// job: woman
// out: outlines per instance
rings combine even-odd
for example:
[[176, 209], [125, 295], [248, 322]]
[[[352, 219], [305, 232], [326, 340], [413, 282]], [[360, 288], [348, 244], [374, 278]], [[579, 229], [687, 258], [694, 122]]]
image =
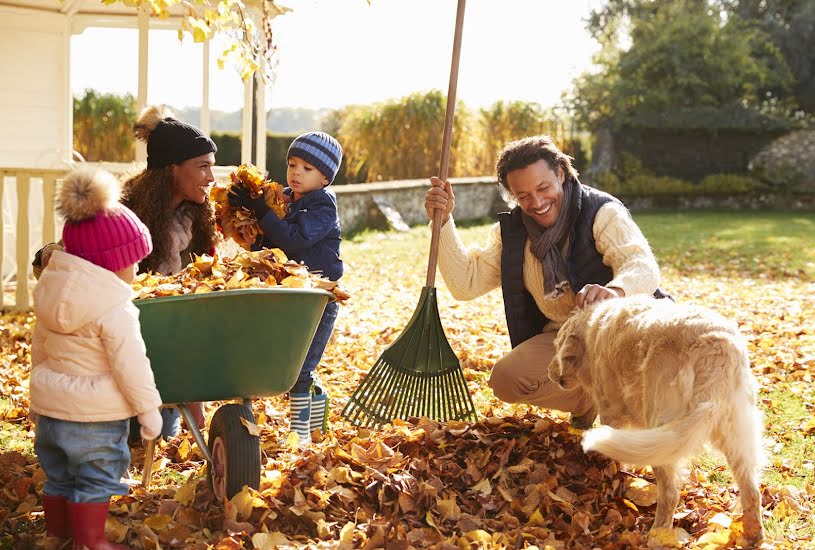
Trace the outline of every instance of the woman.
[[496, 165], [499, 185], [518, 204], [511, 212], [499, 214], [499, 222], [494, 225], [487, 242], [482, 248], [468, 249], [461, 241], [452, 218], [456, 198], [449, 183], [433, 177], [424, 204], [431, 221], [435, 209], [442, 209], [440, 237], [439, 269], [453, 297], [462, 300], [472, 299], [498, 287], [502, 287], [508, 329], [513, 349], [494, 365], [489, 382], [496, 396], [506, 402], [531, 404], [571, 412], [575, 427], [589, 427], [596, 416], [596, 409], [589, 395], [581, 390], [567, 392], [548, 380], [547, 367], [554, 354], [554, 338], [558, 329], [575, 308], [611, 298], [635, 294], [653, 294], [658, 297], [659, 269], [647, 241], [621, 202], [610, 195], [580, 184], [570, 158], [559, 150], [549, 136], [535, 136], [509, 143], [502, 152]]
[[[147, 144], [147, 166], [124, 183], [121, 202], [133, 211], [151, 232], [154, 251], [139, 263], [139, 272], [151, 271], [163, 275], [171, 275], [179, 271], [191, 261], [192, 254], [214, 253], [218, 239], [215, 227], [214, 212], [208, 198], [209, 188], [215, 180], [212, 172], [217, 148], [214, 142], [196, 127], [175, 119], [161, 106], [147, 106], [140, 114], [134, 126], [135, 136]], [[38, 251], [34, 261], [34, 274], [38, 277], [47, 264], [52, 251], [62, 247], [53, 243]], [[165, 426], [161, 434], [165, 436], [176, 435], [178, 431], [178, 412], [174, 409], [164, 409]], [[190, 409], [200, 428], [205, 424], [202, 403], [189, 403]], [[132, 433], [138, 434], [138, 429], [131, 429]]]

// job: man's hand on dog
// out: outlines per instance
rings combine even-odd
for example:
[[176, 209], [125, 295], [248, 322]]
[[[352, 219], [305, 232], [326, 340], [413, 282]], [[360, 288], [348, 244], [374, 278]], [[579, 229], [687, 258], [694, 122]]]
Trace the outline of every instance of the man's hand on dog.
[[591, 304], [613, 298], [621, 297], [625, 296], [625, 292], [621, 288], [610, 287], [594, 284], [585, 285], [576, 295], [575, 299], [577, 307], [582, 308]]

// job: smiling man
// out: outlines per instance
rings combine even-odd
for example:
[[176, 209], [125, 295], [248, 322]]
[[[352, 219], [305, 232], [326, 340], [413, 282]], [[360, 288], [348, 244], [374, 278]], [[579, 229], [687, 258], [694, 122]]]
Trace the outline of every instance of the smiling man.
[[581, 389], [566, 391], [548, 380], [547, 368], [554, 354], [554, 339], [560, 325], [568, 319], [574, 310], [602, 300], [636, 294], [666, 296], [659, 291], [659, 270], [649, 244], [623, 204], [611, 195], [581, 184], [569, 156], [563, 153], [548, 136], [533, 136], [509, 143], [502, 152], [496, 165], [499, 187], [517, 203], [512, 211], [500, 214], [485, 245], [478, 248], [467, 248], [458, 236], [452, 214], [456, 202], [450, 183], [432, 177], [424, 206], [430, 219], [437, 208], [443, 210], [440, 238], [439, 269], [452, 295], [458, 300], [471, 300], [501, 286], [503, 292], [508, 331], [513, 349], [494, 366], [489, 383], [497, 397], [505, 402], [531, 404], [572, 413], [572, 423], [581, 429], [590, 426], [596, 416], [596, 408], [590, 396]]

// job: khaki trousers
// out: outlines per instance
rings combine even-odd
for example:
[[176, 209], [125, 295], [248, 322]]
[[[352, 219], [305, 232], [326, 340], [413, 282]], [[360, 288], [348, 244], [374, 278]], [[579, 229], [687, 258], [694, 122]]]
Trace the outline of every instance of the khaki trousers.
[[565, 391], [548, 378], [548, 366], [555, 353], [554, 342], [557, 332], [545, 332], [526, 340], [496, 362], [489, 380], [489, 384], [497, 398], [507, 403], [523, 403], [572, 413], [575, 416], [581, 416], [589, 412], [593, 405], [591, 396], [581, 389]]

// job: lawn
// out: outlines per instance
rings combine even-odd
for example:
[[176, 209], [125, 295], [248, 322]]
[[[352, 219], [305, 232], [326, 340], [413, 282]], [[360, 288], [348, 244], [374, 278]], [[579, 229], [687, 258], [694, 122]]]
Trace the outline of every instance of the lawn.
[[[556, 412], [498, 402], [485, 384], [493, 363], [509, 349], [500, 291], [470, 302], [455, 302], [437, 276], [440, 313], [447, 337], [460, 359], [481, 421], [473, 427], [455, 423], [444, 426], [422, 420], [396, 423], [378, 430], [357, 430], [337, 415], [365, 372], [407, 324], [425, 281], [429, 236], [426, 226], [404, 232], [362, 232], [345, 239], [342, 250], [347, 274], [341, 282], [353, 297], [342, 309], [320, 372], [331, 391], [331, 434], [304, 452], [286, 445], [286, 402], [280, 397], [256, 400], [253, 406], [261, 429], [264, 471], [260, 491], [241, 494], [225, 507], [213, 503], [201, 456], [188, 435], [160, 445], [158, 460], [163, 469], [148, 492], [138, 487], [114, 505], [109, 535], [139, 548], [274, 548], [276, 544], [332, 548], [383, 547], [495, 548], [551, 545], [555, 548], [646, 547], [644, 537], [654, 516], [652, 475], [648, 470], [624, 469], [604, 458], [588, 458], [579, 451], [579, 434]], [[768, 463], [761, 479], [769, 548], [813, 548], [815, 489], [815, 423], [812, 419], [815, 396], [815, 282], [815, 214], [766, 212], [678, 212], [635, 214], [663, 269], [662, 287], [680, 301], [706, 305], [737, 321], [749, 342], [753, 369], [761, 387], [761, 407], [765, 415]], [[38, 506], [42, 476], [32, 452], [30, 425], [25, 414], [30, 315], [6, 315], [2, 317], [0, 373], [0, 480], [6, 488], [0, 498], [0, 548], [23, 548], [40, 543], [44, 527]], [[704, 455], [692, 462], [676, 516], [675, 538], [687, 547], [724, 548], [737, 538], [739, 510], [730, 472], [718, 456]], [[465, 244], [482, 243], [490, 225], [481, 222], [460, 228]], [[142, 450], [134, 449], [132, 476], [139, 478]]]

